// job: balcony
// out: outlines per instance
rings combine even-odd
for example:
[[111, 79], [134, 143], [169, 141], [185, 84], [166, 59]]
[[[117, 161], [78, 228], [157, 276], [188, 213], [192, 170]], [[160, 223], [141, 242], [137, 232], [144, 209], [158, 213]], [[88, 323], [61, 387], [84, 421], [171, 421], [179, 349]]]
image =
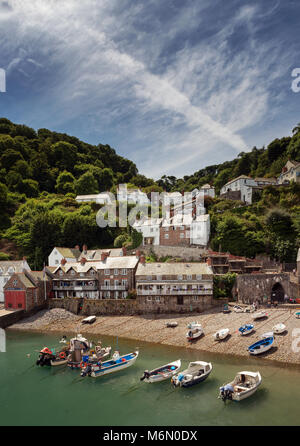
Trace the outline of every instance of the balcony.
[[180, 290], [176, 289], [170, 290], [161, 289], [157, 290], [141, 290], [137, 289], [137, 295], [142, 296], [163, 295], [175, 295], [173, 296], [182, 295], [212, 295], [214, 290], [210, 289], [203, 289], [199, 290], [195, 289], [187, 290]]
[[53, 290], [56, 291], [89, 291], [89, 290], [93, 291], [97, 291], [98, 289], [97, 283], [96, 283], [92, 285], [82, 285], [62, 286], [58, 284], [53, 283]]
[[128, 289], [128, 285], [101, 285], [100, 288], [101, 290], [116, 291], [124, 291]]

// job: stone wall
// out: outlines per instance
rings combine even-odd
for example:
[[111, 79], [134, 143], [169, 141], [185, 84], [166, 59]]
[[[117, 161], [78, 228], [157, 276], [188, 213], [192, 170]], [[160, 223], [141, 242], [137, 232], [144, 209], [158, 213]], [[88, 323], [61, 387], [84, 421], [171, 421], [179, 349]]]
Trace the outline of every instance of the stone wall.
[[262, 303], [267, 299], [271, 299], [272, 288], [276, 283], [280, 283], [283, 289], [284, 293], [291, 297], [290, 295], [291, 291], [289, 275], [288, 273], [283, 273], [265, 274], [260, 273], [256, 274], [243, 274], [237, 276], [236, 283], [233, 292], [235, 294], [237, 294], [239, 301], [246, 304], [250, 304], [257, 300]]
[[54, 308], [63, 308], [75, 314], [78, 314], [80, 309], [80, 305], [82, 304], [83, 300], [84, 299], [72, 297], [74, 298], [52, 298], [48, 300], [48, 307], [49, 309]]
[[133, 299], [84, 299], [83, 307], [82, 312], [85, 315], [92, 315], [96, 314], [109, 315], [130, 315], [139, 314], [138, 304], [137, 300]]

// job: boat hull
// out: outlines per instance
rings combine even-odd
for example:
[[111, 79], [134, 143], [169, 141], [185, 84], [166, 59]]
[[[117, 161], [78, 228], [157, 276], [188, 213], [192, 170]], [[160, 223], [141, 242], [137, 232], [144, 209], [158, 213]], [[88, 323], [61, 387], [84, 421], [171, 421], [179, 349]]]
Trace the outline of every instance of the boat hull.
[[[112, 362], [114, 361], [106, 361], [111, 363], [112, 363], [112, 364], [106, 367], [105, 362], [103, 363], [101, 368], [98, 370], [93, 369], [90, 375], [91, 377], [96, 378], [109, 374], [114, 373], [127, 368], [133, 365], [137, 359], [138, 357], [138, 352], [133, 353], [135, 354], [129, 354], [131, 355], [135, 355], [133, 357], [129, 359], [124, 361], [124, 362], [116, 362], [114, 365]], [[122, 359], [130, 355], [128, 355], [124, 355], [120, 357], [120, 359], [122, 361]]]

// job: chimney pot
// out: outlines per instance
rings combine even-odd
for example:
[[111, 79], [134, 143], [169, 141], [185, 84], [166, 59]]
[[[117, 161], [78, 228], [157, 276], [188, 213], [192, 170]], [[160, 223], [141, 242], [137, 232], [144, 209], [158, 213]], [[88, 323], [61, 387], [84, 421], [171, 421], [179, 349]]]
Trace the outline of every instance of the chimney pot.
[[127, 251], [126, 247], [122, 247], [123, 256], [126, 256], [127, 252]]
[[88, 260], [84, 257], [82, 257], [80, 261], [80, 262], [83, 266], [86, 262]]
[[64, 257], [61, 261], [61, 265], [65, 265], [67, 262], [65, 258]]

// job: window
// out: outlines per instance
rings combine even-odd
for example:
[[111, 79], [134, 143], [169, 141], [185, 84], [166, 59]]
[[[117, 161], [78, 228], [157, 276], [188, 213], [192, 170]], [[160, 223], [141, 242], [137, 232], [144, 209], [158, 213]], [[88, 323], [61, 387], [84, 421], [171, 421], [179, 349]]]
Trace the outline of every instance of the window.
[[184, 233], [180, 233], [180, 239], [183, 239], [184, 237]]
[[164, 237], [165, 239], [169, 239], [169, 234], [165, 234]]
[[55, 264], [59, 264], [59, 262], [56, 258], [55, 263]]
[[202, 276], [203, 275], [199, 274], [196, 276], [197, 280], [202, 280]]
[[122, 279], [122, 286], [127, 286], [128, 284], [128, 283], [127, 279]]
[[187, 280], [192, 280], [192, 275], [187, 275]]
[[193, 299], [194, 301], [198, 301], [199, 299], [199, 297], [198, 296], [194, 296]]
[[106, 275], [110, 275], [110, 270], [109, 269], [105, 269], [104, 274]]
[[110, 286], [110, 280], [104, 280], [104, 286]]
[[185, 236], [186, 234], [186, 238], [189, 238], [190, 236], [190, 231], [186, 231]]
[[183, 296], [177, 296], [177, 305], [183, 305]]
[[61, 269], [59, 272], [60, 277], [61, 276], [63, 275], [63, 271]]
[[114, 285], [117, 286], [119, 285], [119, 281], [118, 280], [114, 280]]
[[114, 269], [114, 275], [118, 275], [119, 274], [119, 270], [118, 269]]
[[125, 268], [123, 269], [122, 270], [122, 275], [127, 275], [127, 269]]
[[123, 292], [122, 293], [122, 298], [126, 298], [127, 296], [127, 292], [125, 291]]
[[[72, 268], [70, 273], [72, 274], [70, 275], [75, 275], [75, 272]], [[80, 276], [83, 276], [85, 274], [81, 273]]]
[[178, 275], [177, 278], [179, 280], [183, 280], [183, 276], [182, 275]]
[[180, 230], [184, 230], [186, 228], [184, 226], [180, 226]]

